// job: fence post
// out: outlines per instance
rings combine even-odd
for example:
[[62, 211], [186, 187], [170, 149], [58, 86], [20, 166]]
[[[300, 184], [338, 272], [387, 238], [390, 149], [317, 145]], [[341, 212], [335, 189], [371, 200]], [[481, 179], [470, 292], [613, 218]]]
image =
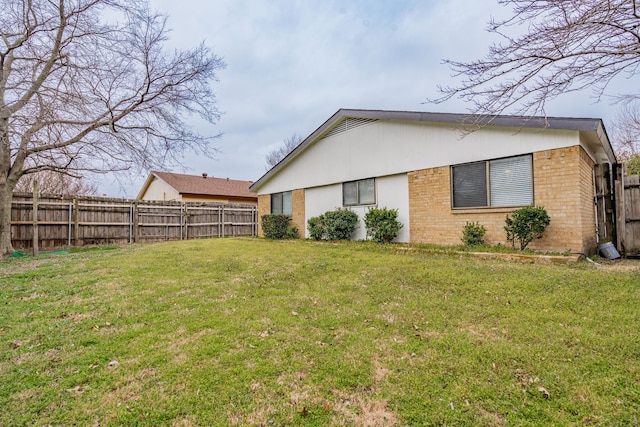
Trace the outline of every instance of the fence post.
[[79, 210], [79, 200], [76, 196], [76, 198], [74, 198], [74, 243], [76, 247], [78, 247], [82, 246], [82, 241], [80, 238], [80, 226], [79, 221], [80, 217]]
[[39, 255], [39, 241], [38, 218], [38, 213], [39, 191], [39, 186], [38, 181], [36, 178], [33, 182], [33, 193], [32, 197], [33, 217], [33, 256], [35, 257]]
[[181, 225], [181, 229], [183, 229], [184, 230], [181, 236], [183, 240], [188, 240], [188, 231], [187, 229], [188, 225], [188, 221], [187, 216], [188, 218], [187, 206], [186, 201], [182, 203]]
[[615, 189], [615, 198], [616, 204], [615, 208], [616, 216], [616, 226], [617, 248], [624, 257], [626, 253], [625, 249], [626, 241], [626, 211], [625, 213], [626, 206], [625, 195], [626, 197], [625, 186], [626, 166], [623, 162], [617, 169], [617, 171], [614, 183]]
[[72, 235], [73, 207], [73, 203], [69, 201], [68, 208], [68, 237], [67, 244], [70, 248], [71, 247]]
[[139, 201], [135, 200], [133, 207], [133, 242], [136, 243], [139, 241]]

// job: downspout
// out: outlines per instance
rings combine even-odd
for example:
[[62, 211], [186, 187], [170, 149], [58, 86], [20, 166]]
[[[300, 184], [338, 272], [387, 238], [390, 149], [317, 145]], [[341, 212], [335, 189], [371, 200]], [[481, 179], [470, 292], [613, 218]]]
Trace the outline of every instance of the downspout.
[[592, 169], [592, 182], [594, 194], [594, 204], [595, 222], [596, 242], [596, 246], [599, 246], [600, 241], [599, 238], [599, 234], [598, 211], [598, 199], [596, 183], [595, 174], [595, 169], [596, 168]]

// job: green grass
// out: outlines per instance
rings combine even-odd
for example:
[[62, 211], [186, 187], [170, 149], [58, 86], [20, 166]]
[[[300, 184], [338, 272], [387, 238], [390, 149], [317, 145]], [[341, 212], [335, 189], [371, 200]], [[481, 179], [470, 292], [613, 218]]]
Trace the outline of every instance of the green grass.
[[598, 267], [585, 262], [572, 265], [535, 265], [476, 259], [465, 254], [434, 251], [428, 248], [358, 243], [342, 244], [252, 239], [214, 239], [129, 246], [31, 258], [4, 259], [0, 266], [0, 425], [156, 425], [197, 426], [226, 425], [384, 426], [417, 425], [637, 425], [640, 421], [640, 265], [629, 261]]

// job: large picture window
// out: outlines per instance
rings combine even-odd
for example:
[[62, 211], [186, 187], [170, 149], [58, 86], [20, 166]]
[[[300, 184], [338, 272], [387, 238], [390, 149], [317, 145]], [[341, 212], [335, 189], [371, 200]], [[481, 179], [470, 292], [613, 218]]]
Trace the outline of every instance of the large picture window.
[[532, 156], [526, 155], [460, 165], [451, 166], [453, 208], [498, 207], [523, 206], [533, 204], [533, 189]]
[[348, 182], [343, 183], [343, 205], [347, 206], [364, 205], [375, 204], [375, 178], [370, 178], [361, 180]]
[[292, 195], [291, 190], [287, 192], [275, 193], [271, 195], [271, 214], [283, 214], [291, 216], [292, 214]]

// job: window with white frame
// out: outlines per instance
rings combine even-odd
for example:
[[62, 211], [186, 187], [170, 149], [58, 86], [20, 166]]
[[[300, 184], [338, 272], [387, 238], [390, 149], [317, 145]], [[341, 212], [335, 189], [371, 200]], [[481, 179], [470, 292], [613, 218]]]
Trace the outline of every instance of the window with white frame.
[[348, 182], [343, 183], [342, 190], [343, 188], [343, 205], [345, 206], [368, 205], [375, 204], [375, 178], [369, 178], [361, 180]]
[[271, 194], [271, 214], [283, 214], [291, 216], [292, 214], [292, 195], [291, 191], [276, 193]]
[[532, 155], [519, 156], [472, 163], [452, 166], [451, 171], [452, 204], [453, 208], [500, 207], [524, 206], [533, 204], [533, 188]]

